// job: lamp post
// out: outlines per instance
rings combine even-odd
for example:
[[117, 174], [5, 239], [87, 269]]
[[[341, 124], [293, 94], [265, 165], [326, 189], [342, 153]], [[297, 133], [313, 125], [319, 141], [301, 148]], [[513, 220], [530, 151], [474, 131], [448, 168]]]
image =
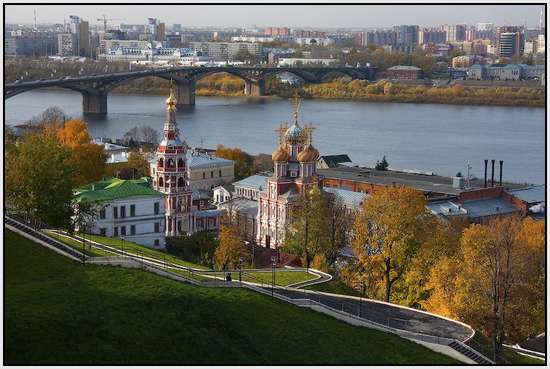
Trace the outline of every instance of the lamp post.
[[271, 288], [272, 295], [272, 299], [274, 296], [274, 292], [275, 276], [276, 258], [276, 256], [271, 256], [272, 268], [272, 290]]
[[239, 257], [239, 282], [241, 285], [242, 281], [242, 270], [243, 258], [241, 257]]
[[120, 238], [121, 240], [121, 249], [122, 255], [124, 258], [124, 237], [121, 236]]

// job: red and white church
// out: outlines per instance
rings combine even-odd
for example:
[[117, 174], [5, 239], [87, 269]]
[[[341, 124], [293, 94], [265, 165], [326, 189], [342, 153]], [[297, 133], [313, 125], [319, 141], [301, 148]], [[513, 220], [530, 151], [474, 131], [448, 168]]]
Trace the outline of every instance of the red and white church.
[[219, 227], [220, 210], [204, 209], [193, 205], [193, 192], [190, 186], [189, 180], [187, 156], [188, 146], [184, 139], [180, 138], [180, 134], [176, 120], [176, 108], [177, 100], [171, 87], [170, 95], [166, 100], [166, 117], [163, 132], [163, 139], [156, 150], [156, 165], [152, 168], [153, 188], [164, 194], [165, 224], [165, 233], [167, 237], [192, 234], [201, 230], [213, 230]]
[[267, 188], [259, 194], [257, 222], [256, 243], [265, 247], [272, 248], [280, 247], [285, 238], [286, 231], [291, 222], [291, 213], [293, 204], [307, 192], [315, 188], [322, 189], [322, 178], [316, 172], [316, 163], [320, 153], [312, 145], [312, 133], [314, 128], [310, 125], [300, 126], [298, 121], [299, 102], [296, 98], [294, 108], [294, 122], [289, 128], [287, 124], [279, 126], [279, 144], [277, 148], [272, 154], [274, 169], [273, 175], [267, 179]]

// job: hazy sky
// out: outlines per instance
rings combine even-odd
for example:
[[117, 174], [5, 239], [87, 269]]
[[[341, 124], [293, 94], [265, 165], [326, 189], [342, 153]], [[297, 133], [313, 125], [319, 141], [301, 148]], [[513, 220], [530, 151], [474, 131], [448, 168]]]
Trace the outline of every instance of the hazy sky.
[[324, 5], [280, 5], [271, 6], [263, 5], [96, 5], [9, 5], [5, 6], [5, 22], [10, 23], [33, 23], [33, 10], [36, 9], [38, 23], [63, 23], [63, 19], [71, 15], [77, 15], [93, 24], [100, 24], [96, 20], [105, 14], [110, 18], [117, 19], [112, 23], [144, 24], [147, 17], [156, 17], [167, 24], [180, 23], [185, 27], [208, 26], [224, 26], [247, 27], [254, 25], [263, 26], [270, 25], [296, 27], [382, 27], [400, 24], [435, 25], [449, 23], [461, 23], [474, 24], [478, 22], [492, 22], [498, 24], [537, 26], [543, 5], [386, 5], [346, 5], [342, 6]]

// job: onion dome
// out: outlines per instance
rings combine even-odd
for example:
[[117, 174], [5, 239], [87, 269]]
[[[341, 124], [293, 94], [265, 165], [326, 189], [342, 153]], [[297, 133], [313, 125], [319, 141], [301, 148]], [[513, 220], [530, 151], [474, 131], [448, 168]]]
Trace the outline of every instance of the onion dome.
[[301, 127], [296, 123], [295, 123], [290, 127], [289, 127], [285, 134], [285, 139], [287, 143], [292, 144], [302, 143], [303, 141], [303, 131]]
[[281, 146], [279, 146], [272, 154], [272, 158], [273, 162], [286, 162], [290, 160], [290, 156], [287, 151], [286, 149]]
[[319, 158], [319, 154], [318, 150], [314, 148], [311, 144], [309, 144], [298, 154], [297, 158], [299, 162], [314, 162]]
[[177, 103], [177, 99], [175, 98], [173, 89], [171, 87], [170, 92], [170, 94], [166, 101], [167, 110], [174, 111], [175, 111]]

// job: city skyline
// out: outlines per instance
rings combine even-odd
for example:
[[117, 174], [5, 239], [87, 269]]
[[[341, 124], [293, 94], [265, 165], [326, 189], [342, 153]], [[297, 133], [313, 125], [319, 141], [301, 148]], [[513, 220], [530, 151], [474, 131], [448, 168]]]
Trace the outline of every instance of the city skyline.
[[[331, 28], [353, 28], [388, 27], [399, 24], [413, 24], [423, 26], [434, 26], [442, 24], [472, 24], [486, 22], [505, 25], [523, 25], [529, 27], [539, 26], [540, 12], [544, 9], [544, 5], [430, 5], [411, 4], [407, 5], [371, 5], [365, 4], [339, 6], [325, 5], [291, 5], [287, 4], [275, 5], [182, 5], [178, 4], [157, 6], [136, 4], [118, 5], [85, 5], [69, 6], [61, 5], [9, 5], [5, 6], [5, 23], [34, 23], [34, 10], [36, 9], [37, 24], [62, 23], [70, 15], [77, 15], [89, 21], [91, 25], [100, 25], [99, 19], [105, 14], [109, 18], [114, 18], [113, 23], [140, 24], [145, 23], [148, 17], [155, 17], [169, 25], [176, 23], [186, 27], [254, 27], [277, 26]], [[132, 6], [132, 14], [128, 15], [128, 6]]]

